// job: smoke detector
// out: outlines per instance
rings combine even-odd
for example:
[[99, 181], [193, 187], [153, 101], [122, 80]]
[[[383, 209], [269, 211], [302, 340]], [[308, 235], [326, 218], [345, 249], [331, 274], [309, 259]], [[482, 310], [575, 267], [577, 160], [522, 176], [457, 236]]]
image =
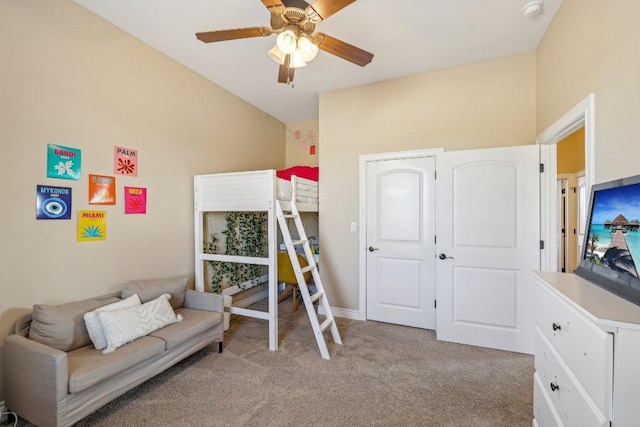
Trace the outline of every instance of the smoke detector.
[[539, 14], [542, 10], [544, 3], [542, 0], [533, 0], [535, 1], [531, 1], [524, 6], [522, 12], [526, 17], [531, 18], [532, 18]]

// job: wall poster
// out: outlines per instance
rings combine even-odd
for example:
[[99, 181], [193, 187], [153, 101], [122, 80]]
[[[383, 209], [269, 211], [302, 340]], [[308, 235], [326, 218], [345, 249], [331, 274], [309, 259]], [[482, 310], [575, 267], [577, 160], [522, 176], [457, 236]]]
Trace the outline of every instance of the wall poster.
[[138, 187], [128, 187], [124, 186], [124, 194], [125, 214], [146, 214], [147, 194], [147, 189]]
[[36, 218], [40, 220], [71, 219], [72, 205], [72, 189], [67, 187], [60, 187], [41, 185], [37, 185], [36, 204]]
[[137, 177], [138, 165], [138, 151], [136, 150], [115, 146], [114, 149], [114, 174], [117, 174], [130, 176]]
[[89, 174], [89, 204], [114, 205], [116, 204], [116, 190], [115, 177]]
[[80, 180], [81, 172], [81, 150], [74, 148], [51, 144], [48, 144], [47, 161], [47, 177], [54, 178], [72, 180]]
[[78, 218], [77, 237], [77, 241], [81, 242], [84, 241], [93, 241], [106, 240], [106, 211], [80, 210]]

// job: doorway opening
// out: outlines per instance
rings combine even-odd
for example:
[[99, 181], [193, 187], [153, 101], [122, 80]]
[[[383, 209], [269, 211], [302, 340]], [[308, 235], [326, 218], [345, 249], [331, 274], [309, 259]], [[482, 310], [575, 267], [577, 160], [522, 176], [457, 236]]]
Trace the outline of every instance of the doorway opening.
[[585, 148], [585, 127], [580, 128], [557, 143], [557, 156], [558, 226], [557, 231], [558, 261], [558, 272], [574, 272], [578, 265], [582, 251], [586, 211]]

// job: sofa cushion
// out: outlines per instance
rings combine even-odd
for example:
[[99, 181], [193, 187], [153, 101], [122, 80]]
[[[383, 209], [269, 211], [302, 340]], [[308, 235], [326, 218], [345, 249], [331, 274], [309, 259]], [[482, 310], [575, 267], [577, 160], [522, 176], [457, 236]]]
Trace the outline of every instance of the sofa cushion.
[[33, 306], [33, 319], [28, 338], [32, 340], [62, 351], [70, 351], [90, 344], [91, 342], [82, 316], [87, 312], [108, 304], [119, 301], [119, 298], [112, 296], [107, 296], [59, 305], [38, 304]]
[[171, 294], [164, 294], [153, 300], [145, 303], [139, 306], [111, 311], [107, 311], [97, 312], [107, 340], [107, 347], [103, 350], [103, 354], [108, 354], [125, 344], [165, 326], [174, 323], [184, 320], [180, 315], [176, 316], [169, 302]]
[[103, 311], [111, 311], [136, 306], [141, 305], [141, 301], [137, 294], [114, 303], [106, 305], [97, 309], [84, 314], [84, 320], [91, 341], [96, 349], [104, 349], [107, 345], [107, 341], [98, 316], [98, 312]]
[[165, 345], [162, 340], [151, 337], [143, 337], [123, 347], [116, 353], [105, 355], [91, 345], [77, 349], [68, 353], [69, 393], [77, 393], [103, 381], [153, 357], [164, 352]]
[[122, 300], [137, 293], [143, 303], [153, 300], [163, 294], [167, 293], [171, 294], [170, 303], [174, 309], [183, 307], [188, 280], [187, 276], [179, 276], [170, 278], [129, 281], [124, 286], [121, 295]]
[[179, 323], [172, 324], [151, 333], [150, 336], [160, 338], [166, 342], [166, 349], [168, 350], [209, 329], [214, 327], [222, 322], [222, 313], [185, 308], [181, 308], [175, 311], [177, 314], [182, 316], [183, 320]]

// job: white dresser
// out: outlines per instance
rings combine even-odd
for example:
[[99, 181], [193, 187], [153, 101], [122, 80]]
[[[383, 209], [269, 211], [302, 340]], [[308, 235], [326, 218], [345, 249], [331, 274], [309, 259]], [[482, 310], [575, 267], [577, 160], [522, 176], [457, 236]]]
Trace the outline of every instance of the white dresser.
[[536, 321], [535, 342], [534, 405], [534, 427], [584, 427], [597, 426], [640, 427], [640, 306], [625, 300], [573, 274], [545, 272], [533, 272], [536, 277], [535, 304]]

